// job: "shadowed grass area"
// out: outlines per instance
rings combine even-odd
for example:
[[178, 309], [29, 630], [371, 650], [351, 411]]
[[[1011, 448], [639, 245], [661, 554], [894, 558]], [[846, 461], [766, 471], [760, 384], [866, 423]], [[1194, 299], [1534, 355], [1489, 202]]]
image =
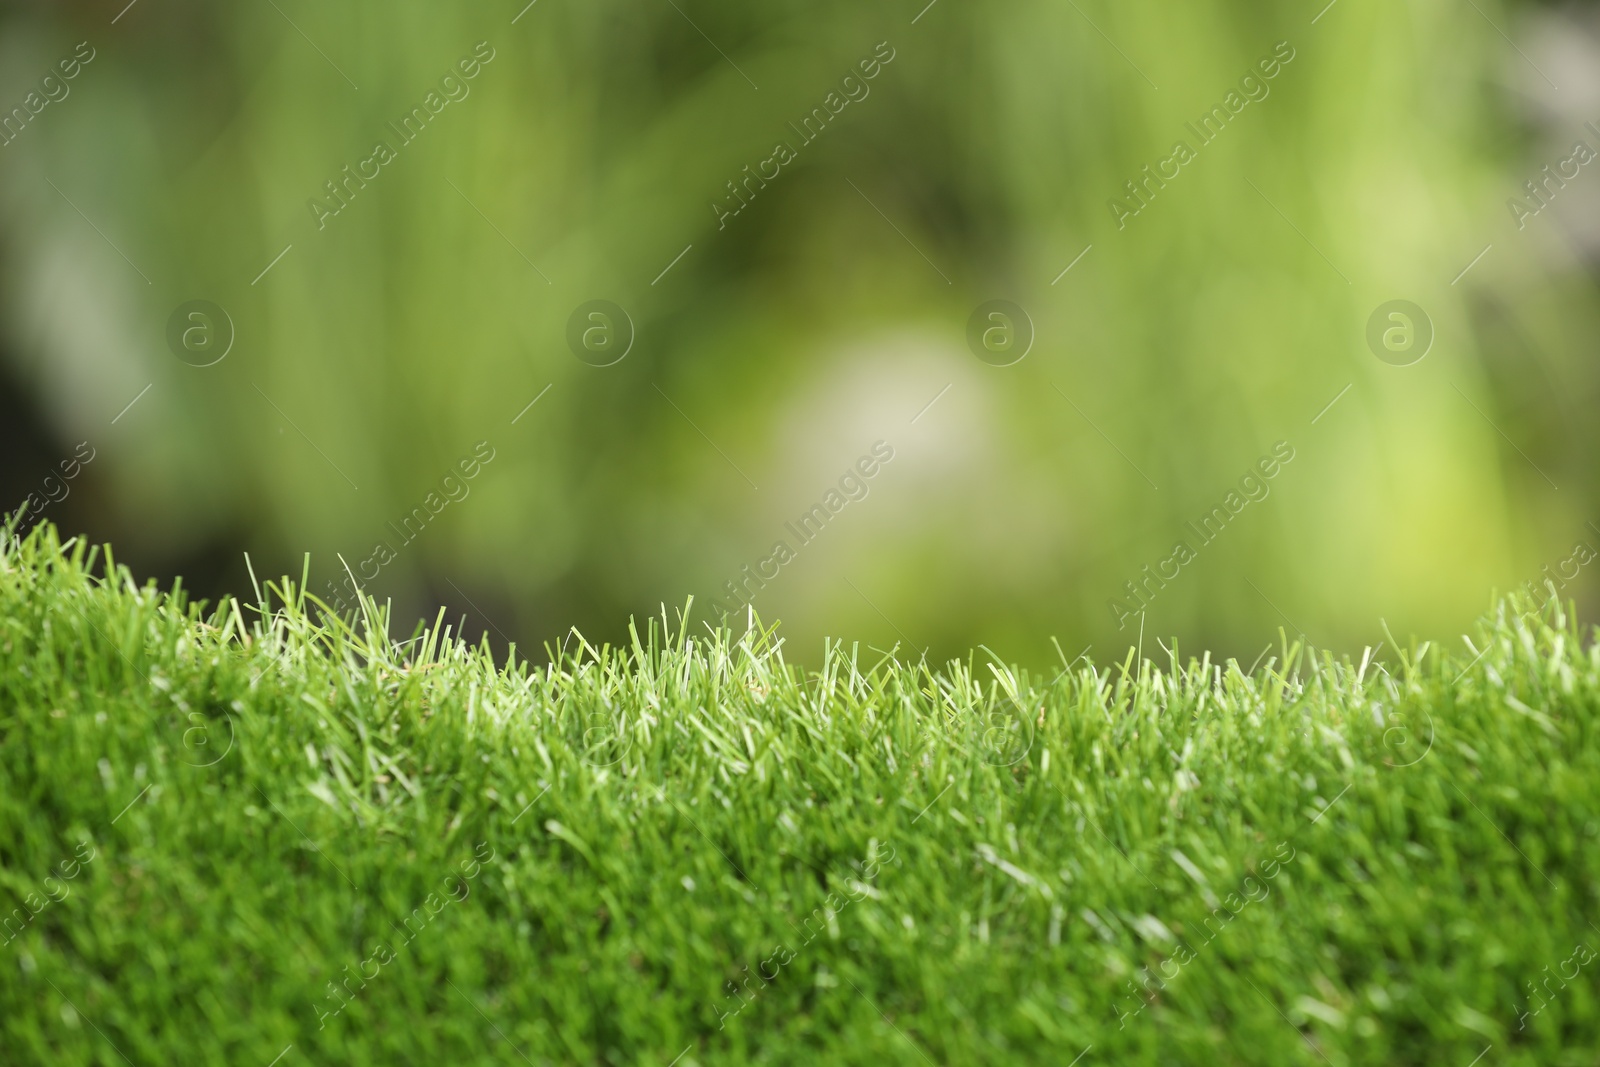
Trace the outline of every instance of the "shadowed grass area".
[[0, 552], [0, 1059], [9, 1064], [359, 1064], [1024, 1063], [1471, 1063], [1593, 1063], [1599, 1044], [1595, 951], [1600, 655], [1560, 604], [1501, 603], [1460, 654], [1425, 645], [1355, 662], [1291, 646], [1252, 672], [1204, 658], [1097, 668], [1080, 659], [1052, 678], [973, 659], [936, 668], [835, 645], [818, 673], [786, 667], [775, 635], [639, 626], [629, 648], [592, 648], [575, 635], [551, 667], [499, 666], [437, 624], [396, 645], [373, 604], [356, 627], [327, 616], [291, 581], [212, 611], [146, 586], [44, 525]]

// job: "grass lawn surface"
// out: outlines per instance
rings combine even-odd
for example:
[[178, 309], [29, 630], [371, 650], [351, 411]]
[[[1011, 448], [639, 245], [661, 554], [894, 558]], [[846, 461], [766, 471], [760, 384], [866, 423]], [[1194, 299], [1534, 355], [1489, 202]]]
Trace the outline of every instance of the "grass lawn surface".
[[548, 668], [462, 645], [441, 622], [394, 643], [375, 607], [345, 624], [287, 580], [211, 609], [136, 582], [110, 559], [43, 526], [0, 551], [0, 1064], [300, 1066], [306, 1064], [1051, 1064], [1594, 1064], [1600, 1052], [1600, 820], [1600, 652], [1559, 603], [1502, 602], [1454, 648], [1395, 642], [1352, 660], [1290, 644], [1253, 669], [1178, 654], [1026, 673], [977, 652], [966, 662], [929, 665], [853, 646], [832, 646], [818, 672], [786, 666], [777, 635], [641, 622], [625, 648], [593, 647], [573, 634]]

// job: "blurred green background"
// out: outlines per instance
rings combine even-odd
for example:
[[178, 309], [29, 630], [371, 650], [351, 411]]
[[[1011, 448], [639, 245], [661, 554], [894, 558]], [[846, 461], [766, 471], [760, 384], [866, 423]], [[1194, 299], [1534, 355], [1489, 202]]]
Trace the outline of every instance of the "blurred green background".
[[[208, 594], [249, 591], [244, 552], [262, 575], [296, 572], [309, 551], [317, 591], [388, 544], [363, 586], [408, 619], [438, 611], [534, 655], [575, 625], [594, 641], [624, 637], [628, 617], [731, 602], [724, 585], [786, 543], [796, 551], [753, 600], [802, 662], [817, 659], [824, 634], [947, 657], [981, 644], [1023, 662], [1120, 655], [1140, 634], [1112, 602], [1185, 539], [1198, 551], [1162, 589], [1149, 582], [1143, 632], [1250, 659], [1283, 628], [1346, 649], [1404, 632], [1457, 633], [1500, 591], [1566, 566], [1564, 595], [1584, 598], [1598, 568], [1573, 560], [1578, 542], [1599, 548], [1594, 403], [1600, 163], [1547, 190], [1548, 206], [1519, 226], [1507, 202], [1600, 122], [1593, 10], [1445, 0], [1161, 4], [1106, 0], [739, 5], [711, 0], [431, 4], [112, 0], [107, 3], [10, 5], [0, 17], [0, 108], [27, 111], [0, 152], [0, 396], [7, 508], [22, 504], [85, 441], [95, 456], [39, 514], [115, 544], [120, 559]], [[1421, 306], [1435, 334], [1425, 359], [1396, 367], [1368, 350], [1368, 317], [1395, 298]], [[968, 318], [996, 298], [1024, 308], [1035, 336], [1025, 359], [995, 367], [968, 350]], [[568, 318], [596, 298], [625, 308], [635, 334], [625, 359], [600, 368], [569, 349]], [[225, 308], [235, 339], [220, 363], [180, 359], [167, 339], [174, 309], [197, 299]], [[1187, 531], [1281, 441], [1295, 455], [1210, 545]], [[809, 545], [787, 530], [881, 440], [894, 454]], [[1294, 54], [1207, 146], [1189, 130], [1282, 42]], [[493, 55], [408, 145], [390, 129], [483, 42]], [[408, 545], [393, 530], [482, 441], [494, 456]], [[1120, 228], [1108, 202], [1182, 140], [1198, 153]], [[383, 140], [396, 154], [321, 227], [310, 203]], [[59, 98], [32, 114], [29, 95], [83, 41], [94, 51]], [[738, 215], [727, 183], [761, 167], [781, 141], [796, 151]], [[833, 94], [838, 113], [810, 144], [792, 128]], [[851, 88], [873, 54], [894, 57]]]

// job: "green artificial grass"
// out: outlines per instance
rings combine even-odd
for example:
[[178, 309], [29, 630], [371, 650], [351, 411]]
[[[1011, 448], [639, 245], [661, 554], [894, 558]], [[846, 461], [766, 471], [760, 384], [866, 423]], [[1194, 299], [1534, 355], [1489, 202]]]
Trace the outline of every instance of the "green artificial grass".
[[1502, 602], [1459, 650], [1386, 644], [1384, 662], [1285, 648], [1256, 670], [1180, 657], [1034, 674], [986, 660], [931, 666], [835, 645], [816, 673], [785, 666], [775, 635], [644, 624], [626, 648], [594, 648], [574, 636], [549, 667], [501, 666], [439, 625], [394, 644], [370, 602], [356, 625], [328, 617], [292, 582], [210, 610], [160, 592], [42, 525], [0, 554], [0, 1064], [423, 1064], [1274, 1064], [1593, 1064], [1600, 1049], [1597, 817], [1600, 654], [1560, 603]]

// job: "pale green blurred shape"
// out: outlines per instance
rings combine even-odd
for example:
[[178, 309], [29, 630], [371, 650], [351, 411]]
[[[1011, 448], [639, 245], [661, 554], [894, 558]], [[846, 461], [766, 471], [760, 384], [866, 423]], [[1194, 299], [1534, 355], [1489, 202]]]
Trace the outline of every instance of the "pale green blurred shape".
[[[980, 645], [1038, 662], [1091, 645], [1100, 660], [1168, 635], [1249, 658], [1284, 628], [1324, 645], [1355, 648], [1394, 633], [1459, 631], [1501, 590], [1566, 556], [1594, 510], [1588, 420], [1555, 414], [1529, 366], [1538, 365], [1568, 398], [1592, 393], [1592, 286], [1576, 267], [1551, 267], [1549, 231], [1517, 233], [1502, 204], [1526, 175], [1503, 80], [1506, 46], [1488, 21], [1454, 3], [1208, 4], [807, 5], [659, 4], [318, 5], [282, 0], [276, 5], [140, 4], [126, 13], [6, 15], [5, 100], [84, 38], [100, 51], [64, 99], [2, 150], [9, 346], [38, 401], [72, 437], [97, 441], [129, 548], [172, 557], [231, 536], [270, 574], [311, 553], [319, 587], [385, 540], [399, 551], [367, 588], [414, 616], [444, 603], [528, 647], [578, 625], [594, 639], [620, 639], [628, 616], [709, 604], [881, 438], [896, 457], [754, 600], [807, 660], [827, 634], [944, 657]], [[1296, 456], [1226, 531], [1153, 598], [1143, 626], [1117, 627], [1111, 604], [1280, 440]], [[495, 51], [469, 88], [320, 230], [307, 203], [388, 129], [482, 41]], [[1123, 230], [1107, 204], [1283, 40], [1295, 57]], [[226, 306], [239, 336], [226, 361], [196, 370], [166, 350], [166, 316], [193, 297]], [[1437, 332], [1427, 359], [1400, 369], [1376, 360], [1362, 338], [1373, 307], [1397, 297], [1425, 307]], [[1021, 364], [994, 369], [966, 351], [967, 316], [997, 296], [1027, 308], [1038, 338]], [[566, 349], [567, 316], [594, 297], [625, 306], [638, 334], [624, 362], [595, 369]], [[412, 545], [388, 530], [484, 439], [496, 458]], [[789, 130], [883, 41], [895, 56], [812, 145]], [[784, 139], [799, 156], [721, 230], [712, 202]], [[1489, 242], [1496, 250], [1455, 286], [1451, 279]], [[148, 382], [154, 387], [115, 427], [108, 421]], [[1509, 27], [1517, 12], [1479, 5]]]

